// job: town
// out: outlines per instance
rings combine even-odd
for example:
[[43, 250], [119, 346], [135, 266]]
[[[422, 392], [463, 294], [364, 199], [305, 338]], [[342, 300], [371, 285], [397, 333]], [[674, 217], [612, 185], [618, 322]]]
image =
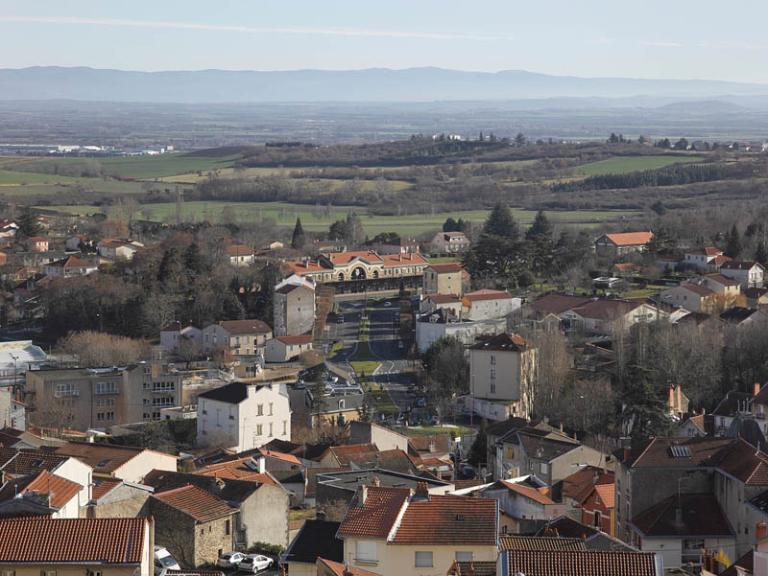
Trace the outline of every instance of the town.
[[[768, 535], [767, 386], [765, 250], [757, 225], [741, 233], [735, 225], [716, 243], [670, 236], [664, 226], [593, 233], [558, 231], [543, 210], [524, 228], [504, 204], [497, 204], [478, 227], [448, 218], [441, 229], [420, 239], [382, 233], [370, 242], [354, 212], [322, 233], [305, 232], [299, 218], [292, 229], [255, 245], [235, 228], [173, 225], [148, 230], [130, 222], [73, 216], [27, 206], [2, 222], [5, 333], [25, 336], [0, 343], [0, 471], [0, 564], [45, 570], [60, 563], [159, 575], [204, 570], [298, 574], [546, 574], [565, 573], [633, 575], [728, 574], [768, 557], [761, 545]], [[71, 553], [65, 542], [74, 538], [88, 543]], [[141, 228], [140, 240], [124, 234]]]

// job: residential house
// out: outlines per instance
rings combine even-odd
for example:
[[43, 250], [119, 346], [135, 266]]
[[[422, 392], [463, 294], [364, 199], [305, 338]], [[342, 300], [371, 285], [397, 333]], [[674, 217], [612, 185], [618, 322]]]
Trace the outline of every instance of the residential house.
[[348, 445], [329, 446], [318, 459], [319, 466], [329, 468], [349, 468], [352, 457], [359, 462], [362, 459], [372, 464], [376, 455], [379, 451], [375, 445], [371, 444], [346, 444]]
[[747, 301], [746, 305], [750, 308], [756, 309], [763, 305], [768, 304], [768, 288], [762, 287], [764, 288], [746, 288], [743, 293]]
[[177, 457], [172, 455], [154, 450], [108, 444], [101, 442], [70, 442], [55, 448], [54, 453], [59, 456], [64, 456], [79, 460], [89, 466], [93, 471], [94, 475], [111, 477], [121, 479], [127, 482], [141, 483], [145, 475], [154, 469], [173, 471], [177, 470]]
[[564, 539], [577, 539], [583, 543], [584, 547], [588, 550], [627, 551], [637, 552], [638, 549], [617, 538], [590, 526], [581, 523], [567, 516], [562, 516], [549, 522], [536, 533], [537, 536]]
[[549, 486], [571, 475], [576, 468], [586, 465], [600, 466], [605, 463], [606, 456], [593, 448], [583, 445], [579, 441], [569, 437], [563, 433], [547, 427], [532, 427], [528, 426], [514, 431], [497, 443], [497, 452], [495, 478], [502, 479], [530, 474], [534, 474]]
[[225, 251], [227, 260], [232, 266], [241, 267], [249, 266], [255, 262], [255, 250], [251, 247], [235, 243], [226, 247]]
[[20, 399], [23, 394], [15, 392], [12, 387], [0, 387], [0, 425], [4, 429], [6, 428], [22, 432], [26, 430], [26, 406]]
[[290, 440], [291, 434], [290, 426], [291, 414], [289, 397], [284, 384], [251, 384], [243, 382], [234, 382], [198, 395], [197, 441], [200, 446], [220, 446], [232, 448], [239, 452], [260, 447], [274, 439]]
[[582, 523], [591, 526], [613, 536], [614, 531], [615, 487], [615, 477], [614, 472], [592, 466], [584, 466], [558, 483], [553, 488], [553, 492], [559, 494], [561, 500], [570, 508], [568, 514]]
[[[401, 473], [379, 468], [368, 468], [359, 470], [327, 469], [315, 475], [315, 485], [312, 490], [315, 495], [317, 508], [323, 509], [329, 506], [346, 505], [353, 501], [355, 495], [363, 486], [376, 486], [384, 488], [390, 487], [414, 490], [423, 482], [429, 495], [444, 495], [453, 492], [456, 487], [453, 483], [426, 476]], [[310, 467], [309, 471], [315, 470]]]
[[521, 308], [522, 302], [520, 298], [511, 296], [508, 292], [498, 290], [483, 289], [464, 294], [462, 302], [463, 307], [462, 312], [462, 318], [471, 321], [476, 321], [491, 320], [501, 318], [505, 318]]
[[[487, 471], [491, 474], [493, 478], [499, 479], [505, 477], [499, 473], [501, 469], [501, 464], [500, 459], [504, 457], [503, 439], [518, 430], [526, 427], [529, 423], [526, 419], [520, 418], [511, 418], [507, 420], [495, 422], [491, 421], [486, 427], [487, 447], [486, 461], [482, 464], [487, 464]], [[509, 444], [508, 448], [511, 452], [515, 449]], [[497, 464], [497, 456], [500, 458]]]
[[468, 275], [461, 263], [455, 262], [456, 263], [435, 264], [431, 264], [424, 269], [423, 286], [423, 294], [433, 294], [454, 295], [461, 296], [464, 292], [464, 288], [467, 283]]
[[661, 301], [671, 305], [685, 309], [692, 312], [710, 314], [721, 310], [727, 308], [728, 304], [716, 292], [705, 285], [699, 280], [685, 281], [678, 286], [667, 289], [660, 293], [660, 297]]
[[503, 421], [511, 417], [530, 418], [533, 407], [533, 387], [537, 376], [538, 350], [519, 335], [504, 333], [478, 342], [469, 349], [470, 382], [469, 411], [490, 420]]
[[562, 503], [555, 502], [551, 496], [551, 489], [534, 476], [530, 475], [508, 480], [499, 480], [489, 485], [479, 487], [474, 493], [487, 498], [492, 498], [498, 501], [500, 511], [505, 518], [506, 525], [502, 528], [501, 533], [530, 533], [539, 527], [541, 523], [555, 518], [565, 513], [567, 506]]
[[430, 242], [430, 250], [432, 254], [459, 254], [468, 251], [471, 246], [471, 242], [466, 236], [464, 232], [456, 231], [451, 232], [437, 232]]
[[309, 278], [304, 278], [295, 274], [275, 285], [273, 300], [274, 336], [293, 336], [311, 333], [314, 327], [316, 302], [315, 298], [315, 283]]
[[382, 574], [407, 574], [422, 576], [446, 573], [455, 560], [466, 562], [493, 561], [497, 558], [498, 504], [494, 499], [431, 495], [424, 484], [419, 484], [416, 489], [363, 486], [357, 492], [337, 533], [344, 542], [344, 560], [352, 567], [374, 570]]
[[28, 249], [35, 252], [47, 252], [49, 249], [49, 239], [44, 236], [33, 236], [26, 239], [25, 243]]
[[476, 321], [462, 320], [453, 315], [450, 310], [441, 308], [419, 317], [416, 322], [416, 342], [418, 350], [423, 353], [436, 341], [442, 338], [450, 337], [455, 338], [466, 345], [474, 344], [475, 340], [482, 336], [491, 336], [503, 333], [507, 328], [507, 319], [503, 317], [495, 318], [490, 320]]
[[655, 235], [649, 231], [614, 233], [604, 234], [595, 240], [595, 250], [598, 257], [611, 258], [615, 258], [634, 253], [646, 251], [649, 244]]
[[132, 260], [138, 250], [145, 246], [141, 243], [134, 241], [115, 239], [110, 238], [100, 241], [97, 245], [97, 249], [98, 253], [101, 257], [111, 261], [124, 260]]
[[154, 526], [152, 518], [78, 519], [55, 519], [47, 517], [27, 517], [0, 520], [0, 572], [7, 575], [29, 576], [33, 575], [74, 574], [113, 576], [154, 576], [153, 552], [154, 542]]
[[701, 564], [704, 550], [713, 550], [724, 554], [730, 558], [736, 558], [736, 542], [733, 529], [714, 495], [710, 493], [683, 493], [670, 496], [636, 516], [632, 520], [631, 528], [635, 534], [635, 540], [643, 551], [653, 552], [662, 558], [664, 568], [675, 568]]
[[33, 344], [32, 340], [19, 340], [15, 341], [0, 342], [0, 386], [17, 386], [23, 382], [25, 373], [39, 369], [48, 362], [48, 356], [42, 348]]
[[765, 267], [759, 263], [754, 261], [740, 261], [732, 260], [720, 266], [720, 274], [738, 282], [742, 290], [749, 288], [763, 288]]
[[365, 396], [363, 389], [356, 385], [333, 387], [332, 391], [325, 389], [318, 395], [318, 388], [314, 386], [295, 388], [290, 390], [291, 408], [294, 418], [294, 423], [302, 425], [311, 429], [329, 426], [343, 427], [345, 424], [359, 419], [364, 410]]
[[593, 299], [587, 297], [556, 293], [553, 292], [542, 296], [524, 307], [524, 317], [535, 327], [541, 327], [547, 330], [552, 330], [559, 329], [563, 318], [563, 315], [573, 309], [588, 303]]
[[203, 331], [192, 324], [184, 325], [179, 321], [175, 321], [161, 329], [160, 334], [160, 344], [163, 349], [168, 352], [176, 352], [181, 348], [188, 347], [193, 350], [202, 351], [203, 345]]
[[341, 522], [327, 521], [324, 514], [320, 513], [317, 518], [305, 520], [302, 526], [280, 558], [280, 565], [285, 567], [291, 576], [314, 576], [318, 573], [316, 564], [320, 558], [335, 562], [344, 562], [343, 543], [336, 535]]
[[106, 430], [113, 426], [160, 419], [160, 408], [181, 405], [181, 375], [164, 371], [162, 367], [146, 363], [139, 363], [115, 368], [84, 368], [44, 369], [27, 371], [25, 387], [31, 422], [42, 427], [61, 426], [83, 431], [93, 428]]
[[449, 314], [457, 319], [461, 317], [462, 309], [462, 297], [452, 294], [429, 294], [424, 296], [420, 304], [419, 311], [423, 314], [430, 314], [440, 309], [445, 309]]
[[683, 264], [689, 267], [694, 268], [702, 272], [706, 272], [711, 270], [711, 266], [717, 257], [723, 256], [723, 251], [716, 247], [710, 246], [684, 253]]
[[298, 359], [300, 355], [313, 349], [312, 334], [305, 335], [283, 336], [277, 336], [271, 339], [267, 340], [265, 350], [265, 360], [268, 362], [286, 362]]
[[349, 429], [350, 433], [349, 440], [350, 444], [372, 444], [382, 451], [398, 449], [404, 451], [408, 451], [408, 437], [395, 431], [390, 428], [371, 422], [366, 422], [354, 421], [350, 423]]
[[288, 543], [289, 492], [278, 483], [272, 481], [264, 482], [228, 478], [192, 473], [158, 471], [150, 472], [145, 478], [144, 483], [154, 488], [156, 493], [160, 493], [190, 485], [197, 487], [225, 502], [235, 510], [232, 525], [235, 549], [247, 549], [259, 542], [285, 547]]
[[272, 338], [272, 329], [264, 321], [253, 319], [246, 320], [228, 320], [209, 325], [203, 329], [203, 352], [212, 353], [222, 350], [229, 352], [236, 356], [248, 356], [263, 355], [266, 341]]
[[738, 297], [741, 291], [739, 282], [719, 273], [713, 273], [705, 275], [701, 278], [704, 284], [719, 295], [729, 300], [729, 301]]
[[94, 273], [98, 271], [98, 264], [92, 261], [72, 255], [64, 259], [55, 261], [44, 266], [43, 271], [47, 276], [54, 278], [67, 278], [79, 276], [85, 276]]
[[237, 511], [226, 502], [203, 489], [193, 485], [185, 486], [153, 494], [150, 500], [150, 509], [155, 522], [155, 535], [157, 543], [166, 547], [171, 554], [186, 568], [194, 568], [202, 565], [215, 563], [222, 552], [234, 549], [234, 517]]
[[126, 481], [117, 478], [102, 476], [96, 476], [93, 481], [92, 492], [92, 497], [87, 509], [87, 517], [97, 518], [143, 517], [149, 515], [149, 498], [153, 492], [153, 488], [144, 484]]
[[45, 469], [34, 475], [10, 480], [5, 482], [0, 489], [0, 517], [9, 517], [33, 515], [45, 515], [55, 519], [78, 518], [80, 514], [79, 496], [84, 486], [60, 476], [53, 474]]
[[651, 301], [643, 299], [594, 299], [561, 313], [561, 318], [564, 326], [570, 331], [611, 336], [627, 331], [634, 325], [640, 323], [650, 323], [666, 316], [665, 312], [657, 305]]

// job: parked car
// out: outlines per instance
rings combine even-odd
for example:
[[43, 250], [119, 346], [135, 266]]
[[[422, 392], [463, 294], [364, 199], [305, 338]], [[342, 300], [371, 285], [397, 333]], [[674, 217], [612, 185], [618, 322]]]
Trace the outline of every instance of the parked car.
[[154, 550], [154, 572], [156, 576], [163, 574], [167, 570], [180, 570], [181, 568], [179, 564], [176, 560], [164, 546], [155, 545]]
[[238, 552], [225, 552], [220, 555], [217, 562], [217, 565], [222, 568], [236, 568], [245, 557], [245, 554]]
[[242, 572], [246, 572], [252, 574], [256, 574], [271, 567], [273, 563], [272, 558], [257, 554], [249, 554], [242, 559], [237, 569]]
[[385, 307], [390, 307], [392, 306], [392, 302], [390, 301], [385, 301], [384, 304]]

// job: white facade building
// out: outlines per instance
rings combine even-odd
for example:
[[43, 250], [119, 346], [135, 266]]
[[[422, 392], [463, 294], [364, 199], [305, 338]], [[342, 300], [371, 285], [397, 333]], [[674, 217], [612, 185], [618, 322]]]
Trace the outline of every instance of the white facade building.
[[251, 384], [243, 382], [234, 382], [198, 395], [197, 439], [198, 445], [230, 448], [238, 452], [258, 448], [274, 439], [291, 440], [291, 414], [289, 398], [285, 384]]

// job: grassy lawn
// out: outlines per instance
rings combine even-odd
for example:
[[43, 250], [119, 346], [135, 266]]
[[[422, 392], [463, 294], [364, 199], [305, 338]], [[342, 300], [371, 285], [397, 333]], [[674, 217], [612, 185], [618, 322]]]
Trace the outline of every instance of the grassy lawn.
[[576, 168], [578, 173], [585, 176], [592, 176], [610, 174], [622, 174], [637, 171], [659, 169], [673, 164], [682, 163], [693, 163], [703, 159], [699, 156], [682, 156], [661, 155], [655, 156], [617, 157], [607, 159], [582, 165]]
[[[430, 214], [415, 214], [396, 216], [368, 214], [364, 207], [338, 207], [314, 206], [281, 202], [217, 202], [195, 201], [184, 203], [182, 209], [183, 218], [188, 221], [221, 221], [224, 216], [230, 217], [234, 215], [243, 221], [256, 222], [268, 219], [283, 227], [293, 227], [297, 217], [301, 218], [304, 229], [315, 232], [326, 231], [334, 221], [344, 218], [350, 210], [360, 214], [365, 233], [372, 237], [381, 232], [397, 232], [404, 235], [414, 235], [439, 230], [447, 217], [460, 218], [480, 224], [486, 220], [488, 210], [459, 211]], [[553, 211], [546, 214], [552, 221], [587, 226], [637, 215], [635, 211]], [[176, 203], [158, 203], [141, 206], [146, 218], [159, 221], [166, 221], [175, 217]], [[51, 208], [78, 214], [92, 214], [105, 209], [88, 205], [51, 206]], [[536, 215], [534, 210], [513, 209], [514, 217], [523, 225], [530, 223]]]
[[634, 288], [626, 292], [622, 293], [622, 297], [627, 298], [646, 298], [655, 295], [664, 290], [668, 288], [668, 286], [663, 286], [649, 285], [644, 288]]
[[405, 427], [397, 427], [393, 429], [396, 431], [409, 436], [422, 435], [431, 435], [445, 433], [450, 433], [456, 436], [460, 436], [476, 432], [473, 428], [457, 425], [455, 426], [427, 426]]

